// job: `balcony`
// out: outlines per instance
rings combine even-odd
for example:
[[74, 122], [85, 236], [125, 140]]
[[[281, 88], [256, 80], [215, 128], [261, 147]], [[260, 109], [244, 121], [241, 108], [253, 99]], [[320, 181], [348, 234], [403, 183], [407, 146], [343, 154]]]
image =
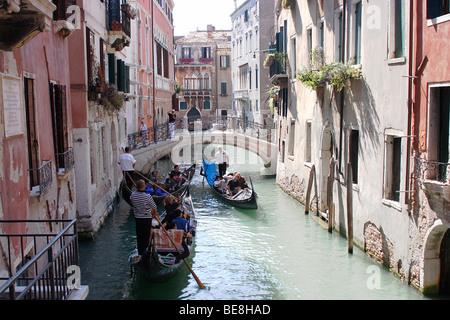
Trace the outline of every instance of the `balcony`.
[[450, 163], [442, 163], [435, 161], [427, 161], [420, 158], [415, 158], [415, 177], [418, 181], [421, 188], [425, 193], [429, 201], [431, 206], [436, 205], [442, 206], [443, 201], [450, 202]]
[[269, 70], [269, 74], [270, 82], [274, 85], [279, 86], [283, 88], [287, 87], [288, 80], [288, 76], [286, 73], [286, 60], [288, 59], [282, 58], [280, 59], [274, 59], [271, 64]]
[[53, 181], [52, 176], [52, 161], [45, 161], [42, 167], [29, 169], [31, 186], [31, 196], [39, 196], [45, 193], [46, 190], [51, 186]]
[[134, 19], [135, 15], [132, 9], [129, 4], [125, 3], [120, 4], [119, 0], [106, 0], [107, 12], [107, 25], [108, 35], [111, 51], [122, 51], [124, 47], [129, 46], [131, 41], [131, 20]]
[[181, 94], [182, 96], [187, 97], [210, 97], [212, 93], [212, 90], [210, 89], [182, 89]]
[[64, 175], [70, 171], [74, 166], [74, 155], [73, 148], [69, 148], [69, 150], [63, 153], [60, 153], [56, 154], [57, 170], [57, 174], [60, 175]]
[[[82, 299], [86, 298], [88, 287], [81, 286], [79, 274], [79, 259], [76, 220], [0, 220], [0, 239], [4, 249], [6, 266], [7, 270], [0, 270], [0, 300], [72, 300], [75, 293], [81, 294]], [[29, 231], [25, 234], [22, 230], [46, 230], [50, 232], [37, 232]]]
[[49, 0], [11, 0], [9, 1], [0, 1], [0, 50], [7, 51], [13, 51], [20, 48], [41, 32], [46, 32], [50, 30], [53, 22], [53, 12], [57, 7]]

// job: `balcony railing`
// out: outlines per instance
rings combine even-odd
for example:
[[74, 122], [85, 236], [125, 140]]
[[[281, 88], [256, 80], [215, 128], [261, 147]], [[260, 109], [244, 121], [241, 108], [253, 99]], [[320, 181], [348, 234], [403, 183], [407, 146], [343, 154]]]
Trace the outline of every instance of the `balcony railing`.
[[63, 153], [56, 154], [57, 169], [57, 173], [60, 174], [65, 174], [69, 171], [74, 167], [74, 155], [73, 148], [69, 148], [69, 150]]
[[39, 195], [43, 194], [51, 185], [53, 181], [52, 174], [52, 161], [44, 161], [44, 163], [41, 167], [29, 169], [32, 193]]
[[188, 97], [194, 97], [211, 96], [212, 94], [212, 90], [210, 89], [182, 89], [181, 93], [182, 93], [183, 96]]
[[440, 182], [444, 184], [450, 184], [450, 163], [443, 163], [435, 161], [427, 161], [423, 159], [416, 157], [415, 162], [415, 175], [416, 179], [425, 180], [430, 180]]
[[[76, 220], [0, 220], [0, 230], [22, 230], [26, 227], [30, 230], [41, 230], [49, 227], [51, 233], [29, 233], [25, 234], [12, 232], [0, 234], [0, 238], [6, 255], [9, 277], [0, 278], [0, 299], [15, 300], [65, 300], [69, 297], [73, 290], [79, 288], [79, 281], [72, 282], [73, 274], [70, 269], [79, 266], [78, 243]], [[21, 262], [17, 271], [13, 269], [14, 263], [19, 258]], [[59, 232], [51, 231], [60, 228]]]

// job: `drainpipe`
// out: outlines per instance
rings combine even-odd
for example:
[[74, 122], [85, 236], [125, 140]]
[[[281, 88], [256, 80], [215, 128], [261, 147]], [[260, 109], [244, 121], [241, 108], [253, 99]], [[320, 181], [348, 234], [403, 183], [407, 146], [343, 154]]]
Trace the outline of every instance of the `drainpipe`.
[[154, 1], [152, 0], [151, 3], [151, 13], [152, 23], [151, 40], [152, 38], [151, 46], [152, 56], [151, 54], [152, 62], [152, 75], [153, 81], [152, 85], [153, 89], [153, 115], [154, 113], [153, 120], [153, 127], [155, 127], [156, 109], [156, 98], [155, 93], [156, 95], [155, 82], [155, 54], [154, 33]]
[[[342, 155], [343, 135], [343, 131], [344, 103], [344, 91], [346, 90], [342, 90], [341, 92], [340, 111], [340, 126], [339, 149], [339, 167], [338, 169], [340, 174], [343, 175], [342, 168]], [[343, 0], [342, 23], [342, 37], [341, 56], [343, 61], [345, 61], [346, 33], [346, 0]]]
[[[411, 201], [413, 194], [412, 196], [412, 192], [414, 187], [412, 184], [413, 179], [412, 175], [414, 171], [414, 169], [411, 173], [411, 160], [414, 154], [412, 146], [414, 139], [412, 139], [413, 132], [412, 131], [413, 119], [412, 121], [413, 95], [413, 68], [414, 30], [417, 30], [414, 27], [414, 1], [410, 0], [410, 4], [409, 43], [409, 68], [408, 91], [408, 106], [407, 147], [406, 177], [405, 190], [410, 191], [405, 194], [405, 202], [407, 205], [407, 209], [411, 215], [412, 205]], [[413, 160], [412, 163], [416, 163]]]

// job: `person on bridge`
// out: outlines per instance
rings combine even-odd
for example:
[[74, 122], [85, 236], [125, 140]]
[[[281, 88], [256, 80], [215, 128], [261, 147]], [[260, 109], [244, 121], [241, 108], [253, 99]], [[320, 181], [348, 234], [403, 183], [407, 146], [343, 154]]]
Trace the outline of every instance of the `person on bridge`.
[[221, 146], [218, 147], [218, 152], [216, 152], [214, 157], [210, 159], [211, 162], [214, 158], [216, 162], [217, 162], [219, 171], [219, 175], [221, 179], [226, 173], [227, 167], [229, 167], [229, 156], [227, 152], [223, 150], [223, 147]]
[[171, 113], [168, 113], [169, 119], [169, 131], [170, 129], [171, 138], [173, 138], [174, 134], [175, 125], [176, 121], [176, 117], [175, 110], [174, 111], [173, 109]]
[[134, 174], [134, 170], [136, 161], [131, 152], [130, 148], [126, 146], [125, 151], [126, 152], [119, 156], [118, 162], [123, 173], [124, 178], [129, 189], [131, 190], [133, 185]]
[[147, 129], [146, 125], [145, 125], [144, 121], [141, 121], [141, 126], [140, 130], [141, 140], [144, 147], [146, 146]]
[[138, 254], [142, 256], [145, 252], [148, 246], [151, 232], [152, 224], [152, 218], [159, 213], [157, 213], [157, 206], [153, 199], [151, 195], [145, 192], [146, 183], [142, 180], [137, 180], [136, 185], [137, 191], [135, 191], [131, 194], [130, 199], [131, 203], [133, 207], [136, 227], [136, 231]]

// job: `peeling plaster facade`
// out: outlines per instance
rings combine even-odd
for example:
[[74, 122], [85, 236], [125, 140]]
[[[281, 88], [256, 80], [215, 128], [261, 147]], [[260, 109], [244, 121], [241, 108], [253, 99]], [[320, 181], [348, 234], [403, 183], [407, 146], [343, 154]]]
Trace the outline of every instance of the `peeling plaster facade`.
[[[20, 48], [13, 51], [0, 51], [0, 220], [61, 219], [75, 219], [76, 213], [75, 168], [64, 169], [55, 154], [54, 133], [52, 126], [54, 114], [51, 107], [51, 94], [49, 90], [49, 83], [66, 87], [66, 94], [60, 101], [69, 107], [71, 101], [69, 68], [67, 62], [69, 58], [69, 45], [67, 37], [54, 28], [51, 20], [48, 31], [39, 33]], [[52, 231], [50, 224], [24, 224], [20, 226], [1, 224], [2, 233], [44, 233]], [[19, 244], [13, 249], [12, 266], [7, 266], [5, 262], [7, 249], [3, 240], [0, 244], [0, 273], [6, 272], [10, 267], [15, 269], [21, 261]], [[45, 183], [45, 189], [32, 181], [31, 169], [36, 169], [47, 163], [51, 163], [45, 179], [41, 177], [41, 183]], [[65, 117], [68, 151], [73, 145], [72, 134], [73, 130], [71, 109], [67, 107]], [[34, 137], [33, 150], [29, 147], [30, 117], [34, 119], [34, 131], [38, 134]], [[30, 165], [30, 154], [34, 149], [36, 156], [34, 162], [35, 166]], [[25, 243], [25, 254], [31, 253], [33, 246]]]

